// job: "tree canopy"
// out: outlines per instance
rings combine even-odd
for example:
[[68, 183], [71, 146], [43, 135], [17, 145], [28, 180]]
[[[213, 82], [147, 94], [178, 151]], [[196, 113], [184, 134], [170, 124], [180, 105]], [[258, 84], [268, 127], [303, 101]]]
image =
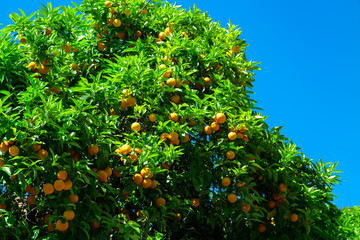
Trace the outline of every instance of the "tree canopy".
[[241, 31], [231, 22], [226, 29], [195, 7], [189, 10], [159, 0], [109, 1], [85, 0], [78, 6], [53, 8], [51, 4], [43, 5], [40, 10], [28, 16], [23, 11], [9, 15], [15, 23], [1, 29], [0, 46], [0, 139], [1, 143], [0, 178], [0, 239], [258, 239], [338, 239], [340, 210], [332, 203], [332, 186], [340, 181], [335, 170], [336, 164], [308, 159], [293, 142], [280, 133], [281, 127], [269, 128], [252, 95], [255, 72], [259, 69], [256, 62], [247, 60], [245, 52], [248, 45], [241, 37]]

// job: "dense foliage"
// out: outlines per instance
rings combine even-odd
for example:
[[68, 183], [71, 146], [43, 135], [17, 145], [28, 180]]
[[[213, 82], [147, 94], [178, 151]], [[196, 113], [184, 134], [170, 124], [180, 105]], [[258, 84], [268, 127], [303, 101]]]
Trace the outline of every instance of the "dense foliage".
[[255, 71], [259, 69], [254, 62], [247, 60], [245, 53], [247, 45], [240, 37], [240, 31], [232, 23], [225, 29], [195, 7], [188, 11], [161, 1], [110, 1], [84, 0], [81, 6], [54, 8], [49, 4], [30, 16], [10, 14], [15, 24], [2, 28], [0, 42], [0, 139], [2, 152], [0, 156], [0, 239], [276, 239], [339, 239], [338, 219], [341, 213], [331, 202], [333, 198], [332, 187], [340, 179], [335, 174], [335, 164], [310, 161], [291, 141], [280, 134], [280, 128], [269, 129], [251, 97]]

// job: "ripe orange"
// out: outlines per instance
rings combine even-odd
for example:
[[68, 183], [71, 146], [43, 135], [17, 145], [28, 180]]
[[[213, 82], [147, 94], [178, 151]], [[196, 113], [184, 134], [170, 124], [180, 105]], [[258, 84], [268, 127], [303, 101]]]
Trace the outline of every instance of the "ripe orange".
[[5, 153], [9, 150], [10, 146], [8, 142], [4, 141], [3, 141], [0, 146], [1, 151]]
[[5, 165], [3, 158], [0, 158], [0, 168]]
[[156, 115], [153, 113], [149, 115], [149, 119], [151, 122], [155, 122], [157, 119], [156, 120]]
[[236, 139], [237, 135], [235, 132], [231, 132], [228, 134], [228, 138], [232, 141]]
[[226, 177], [222, 179], [222, 185], [226, 187], [227, 186], [229, 186], [231, 182], [230, 178]]
[[91, 225], [91, 228], [94, 230], [98, 229], [100, 226], [98, 222], [94, 221]]
[[69, 198], [71, 203], [75, 203], [78, 202], [79, 198], [77, 195], [73, 194], [74, 195], [69, 195]]
[[210, 135], [212, 132], [212, 128], [209, 126], [205, 126], [204, 129], [205, 134]]
[[137, 30], [139, 31], [135, 31], [134, 35], [136, 38], [140, 38], [142, 35], [141, 31]]
[[160, 32], [158, 36], [158, 37], [161, 41], [165, 41], [166, 40], [164, 32]]
[[126, 11], [125, 9], [125, 15], [129, 16], [131, 13], [131, 11], [127, 9]]
[[64, 190], [70, 190], [72, 188], [72, 184], [73, 185], [71, 180], [67, 179], [65, 182], [65, 185]]
[[246, 142], [248, 142], [249, 139], [247, 135], [244, 135], [242, 139]]
[[200, 202], [198, 198], [193, 198], [192, 201], [192, 206], [196, 208], [197, 207], [199, 206]]
[[170, 114], [169, 119], [173, 121], [173, 122], [177, 122], [179, 118], [178, 114], [174, 112]]
[[176, 80], [173, 78], [169, 78], [166, 82], [169, 87], [174, 87], [176, 84]]
[[42, 75], [44, 75], [48, 73], [49, 73], [50, 68], [49, 67], [45, 65], [41, 65], [38, 72]]
[[43, 189], [44, 193], [50, 195], [48, 194], [52, 194], [54, 192], [54, 188], [52, 184], [50, 183], [46, 183], [45, 185], [44, 183]]
[[6, 210], [6, 204], [4, 203], [0, 203], [0, 209]]
[[228, 198], [227, 196], [229, 202], [232, 203], [236, 202], [237, 200], [237, 195], [233, 193], [228, 194]]
[[297, 222], [299, 217], [298, 216], [298, 215], [294, 213], [290, 215], [290, 218], [292, 222]]
[[31, 186], [30, 191], [29, 189], [29, 194], [30, 194], [34, 196], [36, 196], [38, 193], [35, 186]]
[[19, 38], [20, 43], [25, 43], [27, 40], [24, 38]]
[[44, 35], [50, 35], [52, 31], [48, 28], [45, 28], [44, 31]]
[[237, 186], [241, 188], [241, 187], [245, 186], [246, 182], [240, 182], [235, 184], [237, 185]]
[[91, 144], [88, 148], [88, 153], [91, 155], [96, 155], [98, 153], [99, 149], [97, 145], [93, 144]]
[[29, 195], [28, 194], [26, 201], [28, 205], [32, 205], [35, 204], [36, 200], [35, 196]]
[[143, 168], [140, 173], [143, 178], [151, 178], [153, 177], [153, 173], [152, 175], [150, 168], [149, 168], [145, 167], [147, 168]]
[[224, 113], [217, 113], [214, 118], [215, 122], [219, 124], [223, 124], [226, 120], [226, 117]]
[[65, 186], [65, 185], [64, 181], [60, 180], [56, 180], [53, 185], [54, 185], [55, 190], [60, 191], [64, 190]]
[[56, 226], [57, 230], [62, 231], [60, 232], [64, 232], [68, 229], [69, 225], [68, 221], [67, 220], [64, 224], [60, 219], [58, 221], [57, 219]]
[[170, 101], [176, 104], [179, 104], [180, 102], [180, 96], [178, 95], [173, 95], [170, 99]]
[[121, 147], [123, 152], [123, 154], [127, 154], [131, 153], [132, 149], [131, 148], [128, 144], [126, 144]]
[[166, 205], [166, 200], [165, 199], [160, 197], [161, 198], [157, 198], [155, 202], [155, 203], [157, 207], [164, 206]]
[[279, 189], [281, 192], [285, 192], [287, 189], [285, 184], [284, 183], [280, 183], [279, 188]]
[[152, 180], [150, 179], [144, 179], [141, 184], [142, 187], [146, 189], [147, 188], [149, 188], [152, 184]]
[[127, 103], [129, 107], [131, 107], [135, 106], [136, 102], [136, 99], [134, 97], [130, 97], [127, 99]]
[[44, 216], [44, 223], [49, 224], [49, 220], [52, 215], [48, 214]]
[[9, 154], [14, 157], [18, 155], [19, 153], [19, 148], [18, 147], [14, 145], [15, 146], [11, 146], [8, 151], [9, 151]]
[[228, 151], [226, 154], [227, 158], [231, 160], [234, 159], [235, 155], [235, 152], [231, 151]]
[[[205, 77], [204, 79], [205, 85], [208, 85], [212, 83], [211, 79], [209, 77]], [[204, 55], [204, 57], [205, 57], [205, 56]]]
[[118, 32], [117, 34], [118, 38], [123, 39], [125, 38], [125, 33], [123, 32]]
[[213, 131], [218, 131], [220, 129], [220, 125], [216, 122], [212, 122], [210, 126]]
[[273, 208], [275, 208], [276, 204], [276, 202], [272, 200], [268, 202], [268, 207], [272, 209]]
[[108, 177], [107, 173], [103, 170], [99, 170], [97, 173], [98, 177], [99, 180], [103, 182], [107, 182], [108, 181], [107, 177]]
[[116, 178], [120, 178], [121, 177], [121, 173], [118, 171], [113, 171], [113, 176]]
[[272, 196], [275, 201], [280, 200], [281, 196], [280, 197], [280, 193], [276, 192], [275, 191], [272, 195]]
[[106, 1], [105, 4], [106, 7], [110, 8], [111, 6], [111, 2], [110, 1]]
[[169, 78], [171, 75], [171, 71], [172, 73], [171, 69], [168, 69], [163, 75], [164, 78]]
[[152, 180], [150, 188], [153, 189], [157, 187], [157, 181], [156, 180]]
[[106, 167], [104, 170], [106, 173], [109, 178], [111, 176], [113, 172], [111, 168], [112, 167]]
[[243, 211], [248, 212], [250, 211], [250, 205], [248, 204], [243, 204], [241, 208]]
[[39, 144], [33, 144], [34, 151], [36, 152], [40, 150], [41, 149], [41, 145]]
[[143, 14], [143, 15], [147, 14], [147, 9], [145, 8], [141, 10], [141, 14]]
[[139, 132], [141, 128], [141, 127], [140, 123], [136, 122], [135, 122], [131, 125], [131, 129], [134, 131], [135, 131]]
[[171, 141], [175, 141], [179, 139], [179, 137], [178, 133], [174, 132], [171, 132], [168, 136], [169, 140]]
[[106, 46], [103, 42], [99, 41], [98, 40], [97, 45], [99, 50], [102, 51], [106, 48]]
[[40, 159], [46, 159], [48, 156], [49, 155], [47, 151], [43, 149], [41, 149], [37, 152], [38, 154], [38, 159], [42, 160]]
[[189, 141], [189, 135], [190, 134], [187, 133], [183, 134], [184, 138], [182, 142], [185, 143]]
[[113, 25], [116, 27], [120, 27], [121, 25], [121, 20], [117, 19], [116, 18], [113, 22]]
[[68, 173], [64, 170], [60, 170], [59, 172], [58, 170], [57, 177], [60, 181], [61, 180], [65, 181], [67, 179], [68, 175]]
[[133, 177], [133, 180], [135, 184], [141, 184], [143, 180], [143, 179], [142, 175], [137, 173], [137, 175], [136, 173]]
[[69, 221], [74, 219], [75, 218], [75, 214], [73, 210], [66, 210], [63, 214], [64, 217], [68, 220], [69, 220]]
[[266, 231], [266, 226], [263, 224], [259, 224], [258, 229], [259, 232], [262, 233]]
[[37, 64], [34, 62], [30, 62], [28, 66], [26, 67], [29, 68], [34, 71], [37, 67]]
[[55, 225], [53, 222], [47, 226], [48, 231], [51, 232], [55, 231]]

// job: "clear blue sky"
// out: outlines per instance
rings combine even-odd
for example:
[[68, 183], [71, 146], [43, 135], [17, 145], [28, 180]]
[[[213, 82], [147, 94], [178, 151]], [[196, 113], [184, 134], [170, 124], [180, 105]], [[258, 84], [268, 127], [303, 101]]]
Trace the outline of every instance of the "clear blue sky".
[[[258, 101], [257, 106], [264, 109], [263, 113], [268, 116], [267, 123], [271, 126], [284, 126], [282, 133], [293, 140], [297, 146], [302, 147], [306, 156], [315, 160], [321, 159], [325, 162], [339, 162], [338, 169], [344, 172], [341, 176], [342, 180], [342, 185], [336, 187], [334, 192], [338, 197], [334, 202], [339, 207], [360, 205], [360, 158], [358, 153], [360, 128], [360, 0], [353, 0], [333, 1], [335, 0], [273, 1], [264, 0], [252, 1], [230, 0], [226, 1], [192, 0], [181, 0], [176, 2], [187, 9], [195, 3], [201, 11], [206, 11], [216, 21], [220, 21], [222, 26], [226, 26], [230, 19], [243, 30], [242, 38], [246, 40], [250, 45], [247, 52], [248, 59], [260, 62], [261, 69], [255, 77], [254, 99]], [[5, 25], [10, 24], [9, 12], [18, 12], [19, 7], [27, 13], [31, 13], [48, 1], [33, 0], [29, 1], [18, 0], [14, 2], [8, 1], [2, 4], [0, 11], [0, 22]], [[72, 1], [66, 0], [52, 0], [53, 6], [70, 5]], [[79, 4], [81, 0], [73, 0]]]

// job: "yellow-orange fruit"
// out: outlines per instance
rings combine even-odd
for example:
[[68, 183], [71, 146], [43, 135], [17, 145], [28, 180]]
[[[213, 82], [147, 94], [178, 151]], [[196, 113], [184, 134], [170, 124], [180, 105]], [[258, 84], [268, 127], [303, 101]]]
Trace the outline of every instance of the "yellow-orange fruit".
[[57, 219], [56, 226], [57, 230], [62, 231], [60, 232], [65, 232], [68, 228], [69, 227], [69, 223], [67, 220], [64, 224], [60, 219], [58, 221]]
[[65, 185], [64, 181], [60, 180], [56, 180], [53, 185], [54, 185], [55, 190], [60, 191], [64, 190], [65, 186]]
[[78, 202], [79, 198], [77, 195], [73, 194], [74, 195], [69, 195], [69, 198], [71, 203], [75, 203]]
[[150, 188], [153, 189], [157, 187], [157, 181], [156, 180], [152, 180]]
[[9, 151], [9, 154], [14, 157], [18, 155], [19, 153], [19, 148], [18, 147], [14, 145], [15, 146], [11, 146], [8, 151]]
[[141, 184], [143, 180], [143, 179], [142, 175], [137, 173], [137, 175], [136, 173], [133, 177], [133, 180], [135, 184]]
[[110, 177], [111, 176], [113, 172], [111, 168], [109, 167], [107, 167], [103, 170], [106, 172], [108, 177]]
[[135, 131], [139, 132], [141, 128], [141, 127], [140, 123], [136, 122], [135, 122], [131, 125], [131, 129], [134, 131]]
[[200, 202], [198, 198], [193, 198], [192, 201], [192, 206], [196, 208], [197, 207], [199, 206]]
[[232, 141], [236, 139], [237, 135], [235, 132], [231, 132], [228, 134], [228, 138]]
[[69, 220], [69, 221], [74, 219], [75, 217], [75, 212], [72, 210], [66, 210], [63, 214], [64, 217], [68, 220]]
[[64, 170], [60, 170], [59, 172], [58, 170], [57, 177], [60, 181], [61, 180], [65, 181], [67, 179], [68, 175], [68, 173]]
[[231, 160], [234, 159], [235, 155], [235, 152], [231, 151], [228, 151], [226, 154], [227, 158]]
[[43, 189], [44, 193], [50, 195], [48, 194], [52, 194], [54, 192], [54, 188], [52, 184], [50, 183], [46, 183], [45, 185], [44, 183]]
[[67, 179], [65, 182], [65, 185], [64, 190], [70, 190], [72, 188], [72, 184], [73, 185], [71, 180]]
[[98, 153], [99, 149], [97, 145], [93, 144], [91, 144], [88, 148], [88, 153], [91, 155], [96, 155]]
[[167, 205], [166, 204], [166, 200], [165, 199], [160, 197], [161, 198], [157, 198], [155, 202], [155, 205], [158, 207]]
[[222, 179], [222, 185], [225, 186], [229, 186], [231, 182], [230, 178], [226, 177]]
[[146, 189], [147, 188], [149, 188], [152, 184], [152, 180], [150, 179], [144, 179], [141, 184], [142, 187]]
[[231, 203], [233, 203], [237, 201], [237, 195], [233, 194], [235, 193], [231, 193], [229, 194], [228, 195], [228, 201]]
[[99, 180], [103, 182], [107, 182], [108, 181], [107, 177], [108, 177], [107, 173], [103, 170], [99, 170], [97, 173], [98, 177]]

